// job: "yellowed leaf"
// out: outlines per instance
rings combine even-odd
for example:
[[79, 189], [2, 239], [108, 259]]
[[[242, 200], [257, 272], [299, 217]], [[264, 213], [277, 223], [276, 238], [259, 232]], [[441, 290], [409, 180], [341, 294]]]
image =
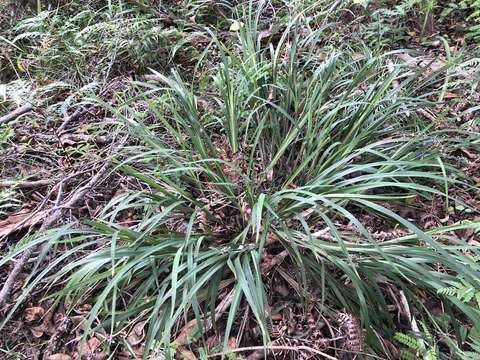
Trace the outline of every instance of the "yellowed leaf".
[[26, 70], [22, 62], [21, 58], [17, 58], [17, 67], [20, 72], [25, 73], [26, 71]]
[[229, 30], [232, 32], [238, 32], [244, 25], [244, 23], [236, 20], [234, 20], [230, 26]]

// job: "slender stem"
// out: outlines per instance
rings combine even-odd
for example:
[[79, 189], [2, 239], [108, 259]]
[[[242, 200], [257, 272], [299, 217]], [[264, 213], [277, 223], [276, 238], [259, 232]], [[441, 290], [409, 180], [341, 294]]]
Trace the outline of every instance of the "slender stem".
[[[297, 351], [301, 350], [310, 352], [322, 356], [326, 359], [333, 360], [337, 360], [337, 358], [331, 356], [325, 353], [310, 347], [301, 345], [297, 346], [265, 346], [255, 346], [232, 349], [229, 349], [228, 352], [235, 352], [233, 353], [240, 352], [250, 351], [263, 350], [284, 350]], [[207, 356], [210, 357], [214, 357], [223, 356], [225, 355], [224, 351], [219, 353], [215, 353]]]

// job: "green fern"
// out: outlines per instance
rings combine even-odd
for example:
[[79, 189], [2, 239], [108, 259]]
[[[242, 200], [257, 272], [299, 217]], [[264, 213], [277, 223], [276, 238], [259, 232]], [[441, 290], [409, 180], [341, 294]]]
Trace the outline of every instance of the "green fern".
[[480, 290], [478, 284], [476, 286], [470, 283], [463, 279], [459, 278], [459, 281], [447, 281], [451, 286], [437, 290], [437, 293], [440, 295], [455, 297], [459, 300], [465, 303], [469, 303], [474, 300], [479, 307], [480, 305]]
[[436, 345], [432, 347], [431, 347], [425, 351], [424, 360], [437, 360], [439, 359], [438, 354], [438, 350]]
[[413, 336], [402, 333], [397, 332], [394, 337], [395, 340], [400, 343], [404, 345], [410, 349], [415, 351], [420, 352], [420, 348], [418, 344], [417, 338]]
[[426, 325], [423, 321], [418, 321], [423, 331], [424, 338], [425, 338], [428, 343], [433, 343], [434, 341], [433, 337], [430, 331]]
[[[406, 360], [438, 360], [438, 349], [435, 341], [430, 331], [424, 322], [418, 321], [422, 329], [422, 333], [412, 334], [406, 334], [397, 332], [394, 336], [394, 339], [399, 343], [408, 348], [406, 349], [401, 349], [400, 352], [401, 359]], [[420, 339], [425, 340], [426, 342], [425, 346], [421, 346]]]

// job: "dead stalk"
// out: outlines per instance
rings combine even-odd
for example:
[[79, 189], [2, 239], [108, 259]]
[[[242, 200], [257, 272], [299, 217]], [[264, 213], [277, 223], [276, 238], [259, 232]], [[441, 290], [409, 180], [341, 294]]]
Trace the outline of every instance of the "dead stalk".
[[9, 122], [26, 113], [30, 112], [33, 108], [34, 107], [30, 104], [28, 103], [24, 105], [5, 115], [1, 117], [0, 118], [0, 125], [5, 124]]

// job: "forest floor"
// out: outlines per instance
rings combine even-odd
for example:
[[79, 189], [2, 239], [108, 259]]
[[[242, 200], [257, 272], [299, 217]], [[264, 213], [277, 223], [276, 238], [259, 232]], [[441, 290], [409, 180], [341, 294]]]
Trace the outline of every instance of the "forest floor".
[[[0, 0], [0, 341], [0, 358], [49, 360], [165, 358], [194, 359], [221, 358], [331, 359], [372, 358], [459, 359], [480, 349], [475, 323], [480, 303], [480, 284], [476, 278], [480, 246], [480, 66], [478, 41], [456, 20], [467, 16], [454, 11], [446, 17], [426, 15], [420, 10], [382, 7], [381, 2], [276, 1], [252, 3], [195, 1], [40, 1], [41, 8]], [[333, 111], [330, 104], [358, 95], [337, 108], [344, 118], [325, 127], [336, 134], [318, 154], [330, 154], [335, 160], [294, 161], [295, 153], [307, 152], [324, 132], [312, 125], [291, 125], [307, 112], [297, 111], [303, 96], [314, 102], [315, 82], [277, 97], [276, 93], [318, 75], [319, 83], [336, 72], [307, 75], [310, 62], [326, 67], [337, 52], [344, 68], [325, 96], [323, 112]], [[263, 140], [263, 119], [257, 113], [278, 110], [291, 115], [283, 126], [265, 128], [271, 143]], [[406, 152], [407, 142], [399, 148], [366, 148], [378, 140], [387, 142], [426, 136]], [[412, 91], [383, 100], [373, 89], [392, 74], [387, 86]], [[270, 76], [269, 63], [288, 64], [294, 56], [302, 57], [298, 69]], [[335, 205], [314, 217], [311, 204], [315, 190]], [[306, 227], [326, 250], [333, 243], [335, 256], [330, 258], [299, 235]], [[343, 93], [344, 83], [379, 65], [379, 78], [373, 72]], [[362, 139], [368, 135], [373, 139], [360, 145], [337, 125], [343, 122]], [[248, 46], [265, 52], [261, 62], [242, 56]], [[439, 247], [426, 253], [431, 238], [452, 257], [438, 261]], [[156, 244], [173, 242], [161, 255], [147, 254]], [[385, 115], [385, 127], [374, 133], [371, 121]], [[397, 276], [383, 268], [404, 268], [405, 287]], [[335, 173], [318, 191], [311, 181]], [[221, 73], [228, 65], [232, 70], [233, 88]], [[255, 33], [250, 26], [249, 11], [257, 15]], [[381, 184], [372, 185], [373, 177], [388, 173]], [[351, 188], [355, 178], [370, 177], [367, 182]], [[383, 245], [357, 251], [370, 240]], [[376, 109], [367, 111], [358, 104], [375, 103]], [[247, 106], [254, 98], [262, 98], [263, 105]], [[387, 123], [397, 115], [402, 128]], [[428, 103], [426, 107], [415, 106], [417, 98]], [[393, 106], [404, 98], [413, 104]], [[224, 253], [229, 253], [223, 264], [216, 264]], [[372, 303], [382, 293], [377, 310]], [[206, 165], [212, 156], [219, 165]], [[307, 194], [312, 198], [291, 204]], [[437, 271], [439, 284], [429, 276]], [[306, 126], [300, 136], [295, 127]], [[356, 286], [357, 277], [367, 284]], [[179, 236], [185, 245], [173, 243]], [[301, 51], [289, 53], [298, 44]]]

